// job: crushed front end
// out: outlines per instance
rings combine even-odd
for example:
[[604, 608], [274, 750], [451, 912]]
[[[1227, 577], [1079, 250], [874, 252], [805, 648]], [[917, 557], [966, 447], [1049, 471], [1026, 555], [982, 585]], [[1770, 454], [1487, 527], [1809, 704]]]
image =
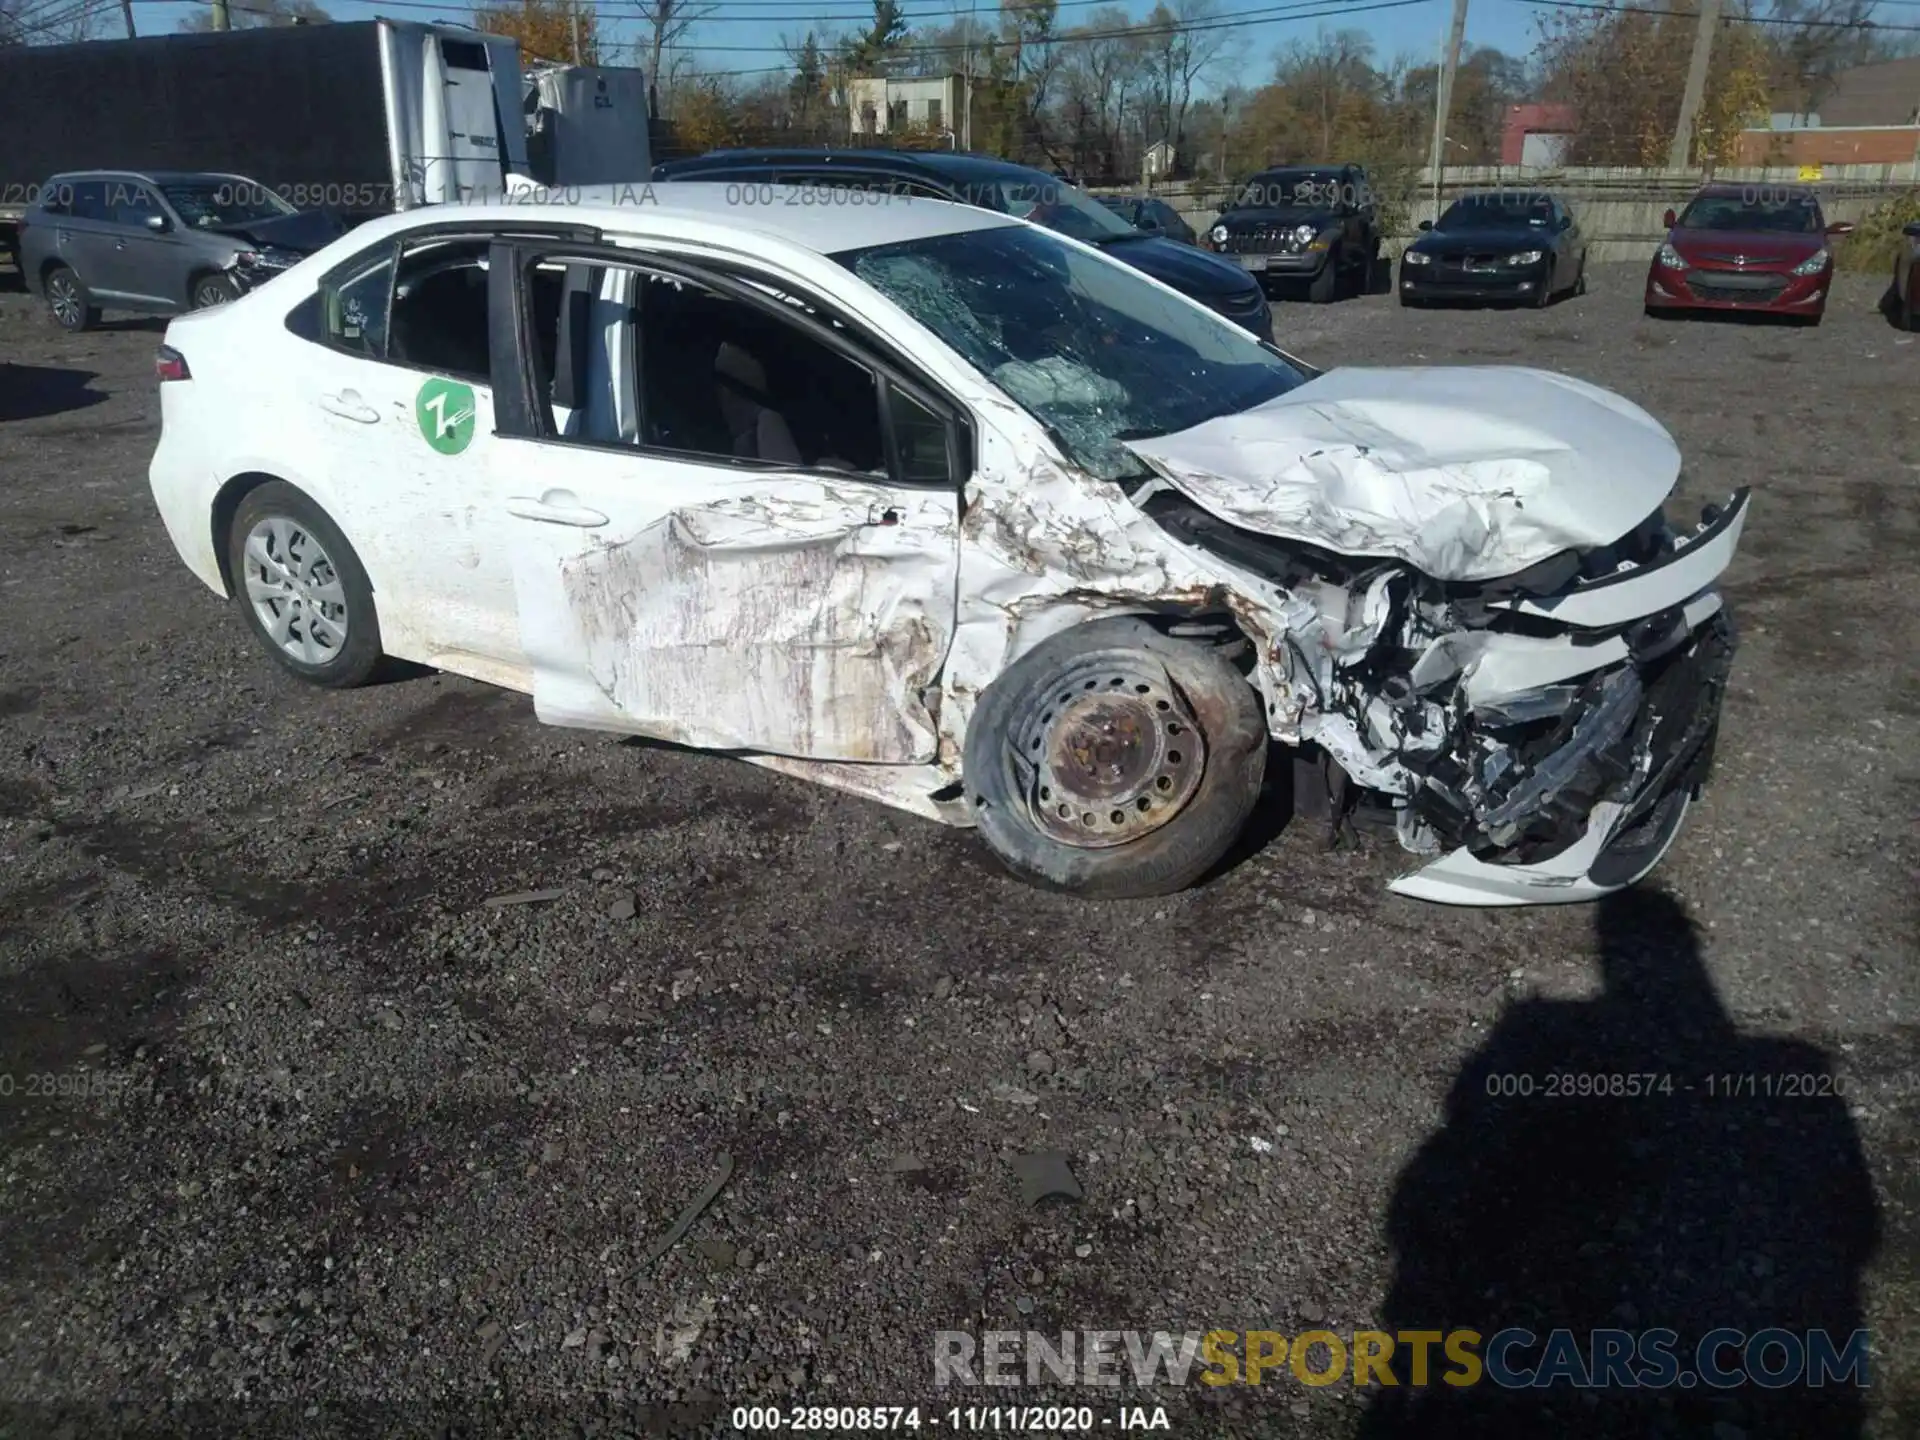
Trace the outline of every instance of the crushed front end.
[[1736, 637], [1715, 585], [1737, 547], [1750, 500], [1743, 489], [1723, 507], [1709, 507], [1695, 530], [1677, 536], [1659, 511], [1612, 545], [1563, 553], [1506, 580], [1445, 585], [1402, 564], [1345, 558], [1241, 530], [1168, 495], [1146, 507], [1166, 528], [1276, 582], [1292, 604], [1285, 631], [1259, 669], [1277, 739], [1319, 745], [1353, 783], [1389, 798], [1402, 846], [1431, 860], [1392, 885], [1398, 894], [1476, 906], [1594, 899], [1639, 879], [1665, 855], [1710, 767]]

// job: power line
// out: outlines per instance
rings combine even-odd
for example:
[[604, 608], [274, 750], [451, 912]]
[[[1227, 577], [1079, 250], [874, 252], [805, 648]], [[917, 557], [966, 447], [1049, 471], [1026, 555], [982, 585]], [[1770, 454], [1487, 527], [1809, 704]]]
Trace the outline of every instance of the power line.
[[[1132, 24], [1124, 27], [1066, 32], [1045, 39], [1023, 42], [1036, 45], [1084, 43], [1105, 39], [1184, 34], [1233, 29], [1285, 21], [1327, 18], [1427, 4], [1431, 0], [1372, 0], [1368, 3], [1335, 3], [1331, 0], [1292, 0], [1285, 4], [1230, 15], [1164, 25]], [[674, 41], [662, 48], [671, 51], [761, 54], [775, 47], [768, 45], [713, 45]], [[967, 49], [967, 42], [926, 42], [899, 46], [887, 52], [888, 59], [913, 55], [947, 53]], [[431, 0], [380, 0], [381, 8], [444, 12], [450, 7]], [[277, 15], [281, 12], [229, 0], [228, 8], [236, 13]], [[757, 22], [820, 20], [820, 15], [795, 14], [751, 17]], [[145, 5], [176, 4], [211, 5], [215, 0], [134, 0]], [[707, 73], [712, 74], [778, 73], [792, 67], [776, 66], [760, 70]], [[1096, 0], [1067, 0], [1067, 3], [1096, 3]], [[952, 12], [934, 11], [928, 15], [946, 15]]]
[[[1725, 23], [1739, 23], [1796, 28], [1853, 30], [1865, 33], [1920, 32], [1920, 25], [1889, 25], [1871, 21], [1839, 21], [1723, 14], [1720, 18]], [[1538, 7], [1696, 19], [1699, 11], [1607, 3], [1602, 0], [1520, 0], [1518, 2]]]
[[[1326, 18], [1429, 4], [1432, 0], [1374, 0], [1370, 3], [1331, 3], [1327, 0], [1295, 0], [1290, 4], [1259, 11], [1244, 12], [1234, 17], [1150, 27], [1143, 23], [1122, 28], [1068, 32], [1042, 40], [999, 42], [1005, 44], [1062, 45], [1116, 38], [1197, 33], [1287, 21]], [[928, 42], [904, 45], [886, 52], [887, 58], [924, 54], [952, 53], [968, 48], [965, 42]], [[761, 53], [771, 47], [683, 44], [673, 48], [697, 52], [730, 52]]]

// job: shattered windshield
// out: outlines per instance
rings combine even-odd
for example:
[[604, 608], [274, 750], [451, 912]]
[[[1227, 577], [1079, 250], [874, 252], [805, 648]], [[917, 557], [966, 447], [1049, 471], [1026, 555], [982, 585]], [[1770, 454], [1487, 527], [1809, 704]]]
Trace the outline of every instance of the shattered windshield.
[[1263, 403], [1305, 382], [1307, 376], [1232, 324], [1208, 314], [1116, 263], [1085, 253], [1033, 229], [1006, 227], [922, 239], [840, 254], [839, 261], [911, 314], [1049, 428], [1071, 462], [1113, 481], [1148, 473], [1121, 441], [1174, 432]]

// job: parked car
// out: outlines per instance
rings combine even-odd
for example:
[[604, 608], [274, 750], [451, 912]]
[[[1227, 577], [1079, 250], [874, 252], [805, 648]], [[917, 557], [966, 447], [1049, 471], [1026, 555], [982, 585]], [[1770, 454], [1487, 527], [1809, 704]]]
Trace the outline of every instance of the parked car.
[[1154, 196], [1101, 196], [1099, 201], [1137, 229], [1159, 234], [1191, 246], [1198, 243], [1196, 234], [1181, 214], [1164, 200]]
[[1343, 288], [1362, 294], [1370, 287], [1380, 245], [1374, 194], [1363, 166], [1349, 164], [1264, 170], [1243, 185], [1207, 233], [1206, 246], [1232, 258], [1268, 286], [1305, 283], [1309, 300], [1321, 304], [1335, 300]]
[[51, 319], [64, 329], [78, 331], [98, 322], [103, 308], [162, 315], [229, 302], [345, 232], [347, 222], [328, 211], [298, 211], [267, 189], [242, 176], [199, 173], [88, 171], [54, 176], [43, 188], [20, 224], [23, 278], [45, 299]]
[[1649, 316], [1691, 309], [1775, 313], [1816, 325], [1825, 311], [1833, 265], [1829, 239], [1851, 233], [1851, 223], [1827, 224], [1816, 194], [1810, 188], [1729, 183], [1705, 186], [1677, 216], [1670, 208], [1663, 217], [1669, 233], [1648, 268], [1644, 305]]
[[1559, 293], [1584, 293], [1587, 243], [1571, 212], [1552, 195], [1534, 192], [1488, 192], [1463, 196], [1447, 207], [1437, 222], [1421, 221], [1419, 238], [1401, 255], [1399, 294], [1402, 305], [1415, 305], [1432, 300], [1520, 301], [1544, 308]]
[[916, 197], [951, 200], [1022, 218], [1100, 247], [1114, 257], [1231, 318], [1260, 338], [1272, 339], [1272, 315], [1261, 287], [1229, 264], [1167, 238], [1140, 231], [1076, 187], [1043, 171], [969, 153], [856, 150], [723, 150], [654, 167], [654, 180], [720, 180], [732, 185], [744, 208], [754, 204], [756, 192], [740, 187], [794, 184], [816, 193], [853, 192], [911, 200]]
[[1903, 243], [1895, 258], [1892, 288], [1893, 316], [1903, 329], [1910, 331], [1920, 329], [1920, 220], [1905, 224], [1902, 231]]
[[1632, 883], [1668, 850], [1706, 773], [1733, 644], [1716, 587], [1749, 513], [1745, 491], [1676, 536], [1663, 513], [1682, 463], [1671, 436], [1636, 404], [1581, 381], [1528, 368], [1339, 368], [1321, 374], [1100, 252], [978, 206], [815, 204], [819, 192], [780, 186], [749, 207], [733, 185], [659, 185], [651, 203], [418, 211], [373, 222], [235, 303], [174, 319], [158, 357], [163, 431], [149, 473], [164, 527], [192, 573], [234, 605], [275, 663], [325, 687], [365, 682], [385, 654], [526, 691], [547, 723], [650, 735], [726, 752], [978, 832], [1010, 869], [1038, 883], [1094, 896], [1165, 894], [1216, 866], [1258, 805], [1270, 743], [1314, 748], [1388, 811], [1421, 866], [1398, 891], [1472, 905], [1579, 900]]

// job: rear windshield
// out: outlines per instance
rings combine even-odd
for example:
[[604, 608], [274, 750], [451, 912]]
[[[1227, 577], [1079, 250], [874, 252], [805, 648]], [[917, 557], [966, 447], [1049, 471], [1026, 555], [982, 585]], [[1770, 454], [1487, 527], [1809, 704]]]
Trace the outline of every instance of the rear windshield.
[[1070, 183], [1037, 173], [1030, 178], [1016, 174], [1008, 177], [967, 183], [966, 195], [973, 204], [1035, 223], [1085, 242], [1096, 243], [1109, 238], [1137, 238], [1135, 228], [1109, 208]]
[[1005, 227], [941, 236], [843, 253], [837, 259], [932, 331], [1046, 426], [1071, 461], [1099, 477], [1116, 481], [1149, 473], [1123, 441], [1171, 433], [1262, 403], [1305, 382], [1308, 376], [1238, 328], [1119, 265], [1032, 228]]

